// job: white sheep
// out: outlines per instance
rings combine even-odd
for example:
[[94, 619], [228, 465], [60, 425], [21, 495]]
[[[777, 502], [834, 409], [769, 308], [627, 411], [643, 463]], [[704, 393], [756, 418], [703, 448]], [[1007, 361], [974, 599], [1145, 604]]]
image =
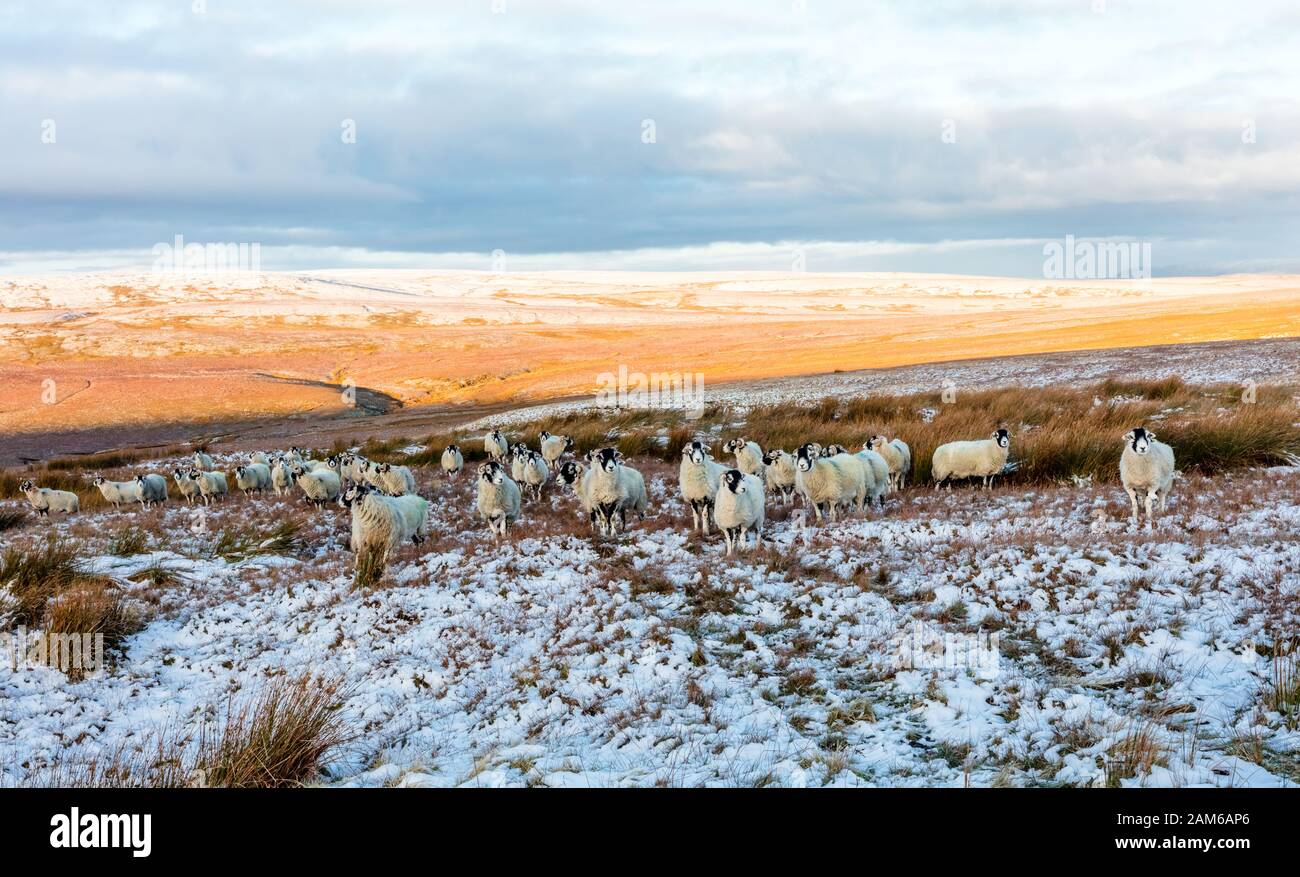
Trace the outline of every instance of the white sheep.
[[626, 528], [627, 515], [629, 511], [635, 512], [643, 520], [648, 504], [648, 496], [643, 476], [636, 470], [623, 464], [623, 455], [614, 448], [605, 448], [589, 452], [588, 459], [591, 464], [591, 479], [588, 485], [589, 499], [596, 514], [600, 529], [604, 535], [611, 536]]
[[773, 449], [763, 455], [764, 475], [766, 492], [774, 496], [780, 495], [783, 506], [791, 504], [796, 491], [796, 472], [794, 456], [781, 449]]
[[724, 453], [734, 455], [736, 460], [736, 466], [742, 473], [755, 475], [762, 478], [764, 469], [763, 452], [760, 446], [756, 443], [743, 438], [736, 438], [725, 443], [722, 448]]
[[896, 438], [891, 441], [884, 435], [873, 435], [863, 446], [863, 450], [872, 450], [881, 455], [887, 462], [889, 469], [889, 485], [891, 490], [901, 490], [911, 469], [911, 456], [910, 449], [907, 444]]
[[242, 491], [246, 496], [254, 492], [260, 492], [271, 487], [272, 481], [272, 474], [269, 466], [261, 463], [252, 463], [236, 467], [234, 471], [236, 487]]
[[679, 469], [679, 483], [682, 495], [692, 512], [693, 529], [708, 535], [710, 518], [724, 468], [709, 456], [709, 447], [697, 439], [685, 444], [682, 450], [682, 459]]
[[447, 446], [444, 450], [441, 457], [441, 469], [449, 478], [456, 478], [463, 468], [464, 464], [464, 458], [458, 445], [453, 443]]
[[551, 468], [555, 468], [557, 462], [565, 452], [572, 450], [574, 443], [571, 437], [551, 435], [548, 431], [542, 431], [539, 436], [539, 444], [541, 453], [546, 464]]
[[268, 457], [264, 452], [259, 451], [251, 454], [248, 461], [255, 464], [261, 464], [270, 466], [270, 461]]
[[431, 503], [422, 497], [410, 494], [394, 497], [386, 496], [371, 486], [360, 484], [350, 484], [339, 496], [339, 503], [351, 511], [351, 548], [358, 556], [358, 563], [364, 552], [377, 552], [381, 566], [385, 564], [391, 552], [408, 539], [417, 544], [423, 542], [427, 534], [428, 514]]
[[478, 466], [478, 488], [476, 506], [480, 515], [488, 524], [495, 540], [505, 536], [508, 524], [518, 519], [520, 513], [521, 497], [517, 484], [510, 478], [499, 462], [493, 460]]
[[374, 466], [373, 484], [392, 497], [417, 493], [415, 478], [409, 467], [387, 463], [382, 463]]
[[162, 475], [150, 473], [136, 476], [135, 480], [139, 486], [142, 507], [167, 501], [168, 497], [167, 484], [167, 479]]
[[182, 468], [177, 468], [173, 470], [173, 479], [177, 486], [179, 492], [185, 499], [187, 504], [191, 504], [195, 498], [201, 498], [199, 483], [189, 476], [189, 470]]
[[1125, 445], [1120, 462], [1121, 481], [1131, 501], [1133, 523], [1137, 524], [1139, 520], [1138, 494], [1143, 493], [1147, 522], [1149, 527], [1153, 519], [1153, 506], [1158, 500], [1161, 513], [1165, 511], [1166, 502], [1175, 477], [1175, 456], [1172, 448], [1167, 444], [1157, 441], [1155, 433], [1143, 427], [1138, 427], [1125, 434]]
[[39, 488], [30, 480], [24, 480], [20, 485], [20, 491], [24, 493], [31, 507], [36, 510], [39, 516], [48, 516], [51, 511], [58, 511], [68, 515], [79, 512], [79, 497], [72, 492], [48, 488]]
[[511, 478], [517, 482], [521, 482], [523, 478], [523, 469], [528, 457], [531, 452], [525, 442], [517, 442], [511, 448], [508, 453], [508, 458], [510, 465], [510, 472]]
[[860, 458], [847, 454], [839, 454], [829, 457], [822, 457], [816, 443], [807, 443], [798, 448], [796, 454], [796, 486], [808, 506], [813, 508], [817, 522], [823, 518], [822, 506], [826, 506], [828, 519], [834, 523], [839, 507], [862, 508], [867, 492], [868, 463]]
[[292, 465], [287, 458], [280, 458], [274, 464], [271, 469], [272, 486], [277, 496], [291, 492], [295, 481]]
[[303, 464], [297, 464], [293, 470], [295, 480], [308, 499], [319, 509], [327, 502], [336, 500], [341, 492], [341, 480], [339, 474], [328, 467], [309, 469]]
[[932, 475], [937, 489], [949, 480], [973, 477], [982, 478], [985, 489], [990, 489], [994, 478], [1005, 469], [1009, 452], [1010, 436], [1006, 429], [998, 428], [989, 439], [970, 441], [956, 441], [941, 445], [934, 451], [932, 459]]
[[228, 494], [228, 483], [224, 473], [217, 471], [201, 471], [193, 467], [189, 472], [189, 477], [197, 483], [200, 497], [205, 505], [209, 505], [212, 501], [217, 500]]
[[543, 489], [550, 478], [550, 470], [543, 455], [538, 452], [530, 452], [523, 466], [523, 476], [522, 483], [525, 489], [531, 491], [534, 498], [541, 501]]
[[115, 509], [120, 507], [123, 503], [139, 502], [144, 505], [142, 485], [135, 480], [120, 482], [111, 481], [102, 475], [94, 477], [93, 483], [100, 491], [103, 496]]
[[724, 473], [714, 506], [714, 518], [725, 539], [727, 556], [744, 547], [749, 531], [755, 534], [754, 548], [761, 546], [765, 509], [764, 485], [758, 476], [742, 472], [738, 469], [730, 469]]
[[484, 449], [490, 461], [502, 462], [508, 454], [510, 447], [506, 439], [498, 429], [494, 429], [484, 437]]
[[215, 467], [215, 463], [211, 455], [201, 450], [196, 450], [193, 454], [193, 461], [194, 467], [203, 470], [213, 470]]
[[866, 448], [855, 455], [867, 464], [867, 477], [865, 501], [883, 507], [885, 495], [889, 492], [890, 484], [890, 474], [889, 465], [885, 457], [872, 449]]
[[582, 510], [587, 516], [594, 533], [597, 529], [596, 513], [590, 499], [590, 489], [591, 471], [577, 461], [569, 460], [561, 464], [558, 477], [572, 488]]

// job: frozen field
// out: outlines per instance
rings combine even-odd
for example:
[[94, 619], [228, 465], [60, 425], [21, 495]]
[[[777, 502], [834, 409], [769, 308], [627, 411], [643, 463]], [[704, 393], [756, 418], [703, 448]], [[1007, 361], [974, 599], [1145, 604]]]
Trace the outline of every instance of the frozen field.
[[[344, 711], [360, 737], [337, 754], [323, 783], [368, 786], [701, 786], [1013, 785], [1292, 786], [1300, 782], [1300, 731], [1271, 696], [1278, 670], [1269, 655], [1300, 612], [1300, 469], [1276, 468], [1178, 481], [1168, 515], [1151, 531], [1127, 526], [1127, 499], [1115, 485], [936, 492], [910, 489], [889, 499], [884, 512], [815, 530], [803, 527], [800, 512], [774, 511], [766, 548], [726, 561], [719, 538], [694, 538], [677, 492], [675, 467], [649, 462], [652, 515], [617, 541], [593, 541], [571, 495], [554, 491], [529, 507], [508, 543], [494, 547], [472, 512], [472, 478], [448, 484], [421, 470], [420, 489], [436, 499], [431, 541], [403, 548], [384, 587], [365, 594], [352, 590], [346, 510], [312, 511], [300, 498], [230, 498], [205, 516], [174, 500], [159, 511], [90, 512], [53, 526], [77, 543], [88, 563], [115, 578], [149, 619], [106, 675], [73, 683], [56, 669], [0, 666], [0, 785], [36, 783], [45, 765], [121, 748], [143, 748], [165, 729], [189, 729], [275, 674], [324, 673], [350, 683]], [[301, 523], [296, 544], [286, 553], [235, 560], [211, 556], [223, 528], [271, 528], [284, 519]], [[136, 524], [150, 536], [145, 553], [114, 556], [109, 540]], [[32, 546], [48, 528], [43, 520], [0, 534], [5, 545]], [[143, 572], [160, 564], [176, 574], [161, 586]]]

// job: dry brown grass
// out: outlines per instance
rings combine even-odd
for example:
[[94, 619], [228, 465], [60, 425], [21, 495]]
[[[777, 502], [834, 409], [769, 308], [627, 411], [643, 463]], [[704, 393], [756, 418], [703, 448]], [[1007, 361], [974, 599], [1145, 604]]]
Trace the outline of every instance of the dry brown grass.
[[1288, 389], [1261, 388], [1255, 404], [1242, 403], [1236, 387], [1189, 387], [1176, 378], [1150, 382], [1107, 383], [1085, 388], [1014, 388], [958, 393], [955, 401], [945, 405], [939, 393], [843, 400], [828, 398], [809, 405], [769, 405], [750, 410], [745, 433], [765, 448], [780, 447], [790, 450], [806, 441], [839, 442], [855, 452], [870, 435], [880, 433], [907, 441], [913, 454], [912, 481], [922, 483], [929, 479], [931, 458], [936, 447], [950, 441], [986, 438], [1000, 426], [1012, 432], [1011, 457], [1019, 466], [1008, 478], [1019, 483], [1051, 483], [1076, 475], [1106, 482], [1116, 482], [1124, 434], [1134, 426], [1146, 424], [1175, 449], [1180, 470], [1207, 473], [1245, 467], [1286, 463], [1300, 452], [1300, 426], [1296, 425], [1298, 413]]
[[226, 708], [224, 722], [214, 735], [204, 730], [195, 767], [205, 785], [236, 788], [277, 788], [301, 786], [317, 778], [333, 752], [356, 737], [341, 711], [347, 693], [343, 679], [305, 676], [294, 678], [279, 677], [270, 681], [255, 698], [238, 705], [232, 702]]
[[36, 626], [42, 623], [51, 599], [71, 587], [87, 583], [95, 579], [78, 570], [76, 550], [67, 542], [50, 536], [43, 544], [30, 548], [9, 547], [0, 558], [0, 587], [4, 587], [15, 601], [9, 621], [10, 626]]
[[[101, 580], [92, 580], [73, 585], [55, 596], [47, 606], [42, 636], [45, 643], [56, 643], [63, 637], [80, 637], [88, 643], [92, 638], [101, 636], [105, 652], [119, 649], [126, 638], [142, 629], [144, 623], [140, 613], [130, 608], [117, 585]], [[77, 679], [84, 674], [85, 667], [79, 662], [63, 663], [68, 656], [62, 649], [50, 648], [45, 651], [52, 665]]]

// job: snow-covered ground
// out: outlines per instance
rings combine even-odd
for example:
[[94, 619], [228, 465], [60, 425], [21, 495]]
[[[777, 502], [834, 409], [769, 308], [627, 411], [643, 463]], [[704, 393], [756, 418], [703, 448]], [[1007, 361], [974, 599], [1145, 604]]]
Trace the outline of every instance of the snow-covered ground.
[[[90, 563], [120, 579], [152, 616], [109, 673], [74, 683], [52, 668], [0, 666], [0, 785], [24, 783], [47, 759], [141, 745], [162, 728], [188, 727], [273, 674], [321, 673], [348, 679], [347, 717], [360, 732], [323, 781], [343, 785], [743, 785], [1014, 785], [1293, 786], [1300, 782], [1300, 733], [1263, 705], [1274, 664], [1265, 654], [1281, 636], [1295, 636], [1300, 605], [1300, 469], [1280, 468], [1179, 481], [1167, 516], [1151, 531], [1126, 525], [1127, 501], [1115, 486], [905, 492], [890, 498], [884, 511], [819, 529], [803, 526], [800, 512], [772, 508], [767, 547], [728, 561], [718, 538], [695, 538], [676, 492], [675, 468], [647, 462], [653, 513], [616, 541], [593, 540], [568, 493], [552, 492], [496, 547], [473, 515], [472, 478], [446, 484], [421, 471], [421, 489], [436, 499], [431, 541], [403, 549], [383, 588], [352, 591], [345, 510], [309, 511], [298, 498], [229, 498], [197, 529], [195, 511], [175, 502], [161, 510], [88, 513], [53, 525], [81, 544]], [[291, 555], [235, 563], [204, 557], [222, 527], [250, 523], [268, 528], [283, 519], [302, 519], [304, 545]], [[149, 554], [114, 558], [105, 549], [112, 532], [134, 522], [155, 535]], [[1130, 775], [1114, 765], [1125, 742], [1151, 740], [1156, 764]], [[129, 580], [159, 562], [181, 575], [162, 589]], [[48, 527], [44, 520], [0, 535], [6, 544], [34, 544]]]

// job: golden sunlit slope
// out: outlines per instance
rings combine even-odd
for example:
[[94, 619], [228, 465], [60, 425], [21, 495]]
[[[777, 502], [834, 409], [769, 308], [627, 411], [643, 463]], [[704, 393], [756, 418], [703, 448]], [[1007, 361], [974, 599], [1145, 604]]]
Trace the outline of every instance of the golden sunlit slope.
[[343, 410], [340, 387], [352, 383], [408, 404], [520, 401], [593, 391], [603, 372], [701, 372], [709, 383], [949, 360], [1041, 352], [1300, 335], [1300, 277], [1244, 276], [1117, 281], [1052, 281], [936, 275], [755, 273], [705, 274], [582, 272], [508, 274], [376, 270], [197, 278], [172, 275], [81, 275], [0, 280], [0, 431], [30, 432]]

